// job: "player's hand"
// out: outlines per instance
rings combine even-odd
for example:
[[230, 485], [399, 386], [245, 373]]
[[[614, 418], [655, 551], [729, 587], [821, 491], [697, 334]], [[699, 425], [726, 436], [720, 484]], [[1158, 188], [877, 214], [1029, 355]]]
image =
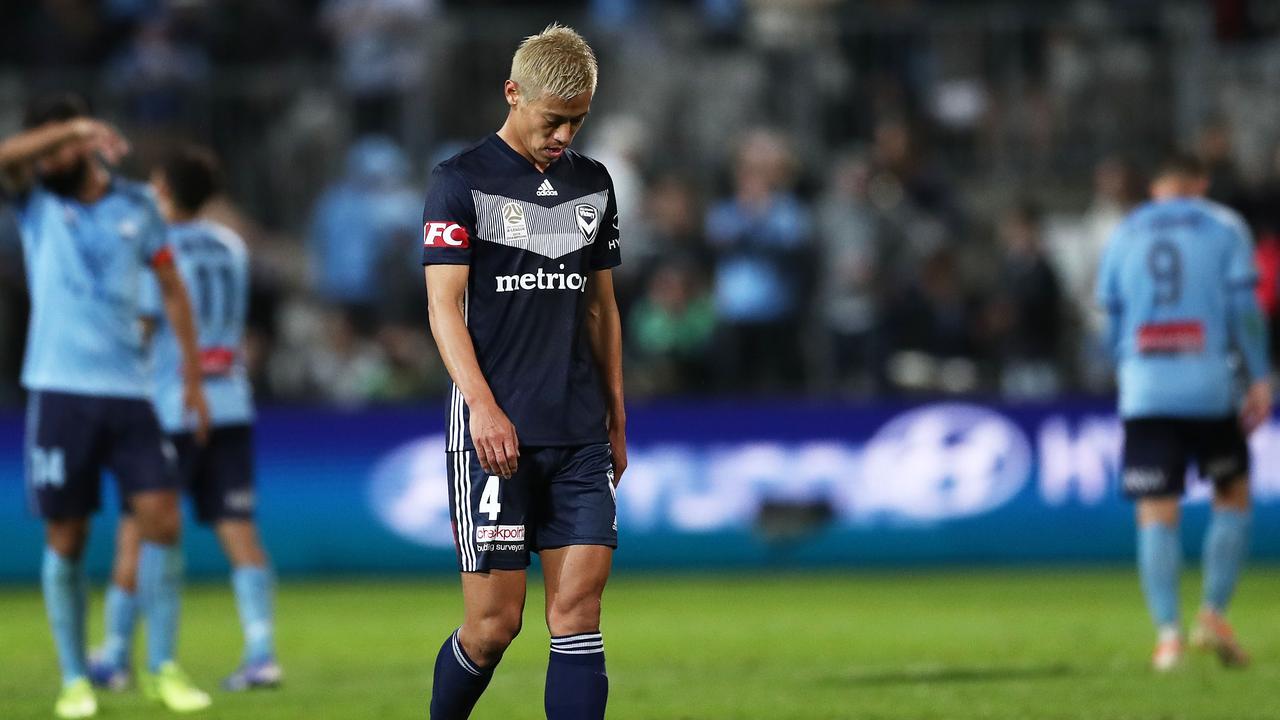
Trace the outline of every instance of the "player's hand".
[[1269, 419], [1272, 411], [1273, 396], [1270, 381], [1265, 379], [1254, 382], [1248, 389], [1240, 412], [1240, 422], [1246, 434], [1251, 433]]
[[76, 137], [89, 144], [90, 148], [101, 156], [104, 161], [111, 165], [115, 165], [130, 152], [131, 148], [127, 140], [112, 126], [104, 122], [89, 118], [78, 118], [72, 121]]
[[202, 384], [198, 382], [184, 382], [183, 406], [189, 416], [194, 415], [196, 422], [194, 433], [196, 441], [201, 447], [207, 443], [211, 421], [211, 416]]
[[486, 473], [506, 478], [512, 477], [516, 471], [519, 454], [518, 440], [514, 426], [496, 403], [469, 406], [471, 435], [479, 463]]
[[613, 463], [614, 472], [613, 483], [616, 488], [619, 484], [623, 474], [627, 467], [627, 452], [625, 430], [625, 422], [621, 421], [617, 422], [611, 421], [609, 428], [609, 440]]

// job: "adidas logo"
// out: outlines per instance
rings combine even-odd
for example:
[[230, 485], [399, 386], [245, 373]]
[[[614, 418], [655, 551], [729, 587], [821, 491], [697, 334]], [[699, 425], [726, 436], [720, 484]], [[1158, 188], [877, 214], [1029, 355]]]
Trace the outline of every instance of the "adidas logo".
[[545, 179], [536, 191], [536, 196], [543, 197], [558, 196], [558, 193], [550, 183], [549, 179]]

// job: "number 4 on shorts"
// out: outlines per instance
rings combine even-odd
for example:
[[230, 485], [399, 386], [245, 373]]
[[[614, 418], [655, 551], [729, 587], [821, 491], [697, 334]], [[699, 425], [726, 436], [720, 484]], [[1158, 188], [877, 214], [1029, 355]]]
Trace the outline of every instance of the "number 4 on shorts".
[[482, 493], [479, 506], [479, 512], [488, 514], [489, 521], [497, 521], [501, 508], [499, 497], [500, 480], [499, 476], [489, 476]]

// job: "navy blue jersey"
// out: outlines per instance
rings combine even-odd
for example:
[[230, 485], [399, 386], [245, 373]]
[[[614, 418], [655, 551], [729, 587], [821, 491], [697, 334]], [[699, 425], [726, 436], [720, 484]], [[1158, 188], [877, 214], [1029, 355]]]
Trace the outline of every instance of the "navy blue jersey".
[[[570, 150], [542, 173], [495, 134], [440, 164], [433, 172], [423, 214], [423, 264], [468, 264], [470, 269], [464, 304], [467, 326], [482, 371], [499, 405], [514, 425], [521, 445], [535, 446], [580, 445], [607, 441], [603, 390], [584, 325], [588, 286], [592, 273], [620, 264], [616, 202], [610, 177], [602, 164]], [[456, 384], [450, 398], [447, 451], [472, 449], [467, 409]]]

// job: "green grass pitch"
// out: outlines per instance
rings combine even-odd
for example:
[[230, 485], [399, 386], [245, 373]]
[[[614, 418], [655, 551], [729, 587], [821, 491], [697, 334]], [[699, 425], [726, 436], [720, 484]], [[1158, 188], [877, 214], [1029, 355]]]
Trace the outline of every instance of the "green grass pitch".
[[[1280, 623], [1277, 616], [1280, 576], [1273, 567], [1251, 569], [1233, 611], [1239, 633], [1256, 660], [1247, 671], [1224, 671], [1212, 658], [1194, 655], [1187, 667], [1169, 676], [1153, 676], [1147, 665], [1152, 637], [1135, 578], [1129, 570], [902, 571], [878, 573], [788, 573], [768, 575], [621, 574], [606, 594], [605, 636], [611, 682], [609, 717], [615, 720], [852, 719], [1243, 719], [1280, 718]], [[425, 718], [434, 654], [461, 614], [456, 580], [290, 582], [278, 593], [279, 640], [288, 683], [278, 691], [238, 695], [216, 693], [214, 707], [194, 717], [254, 719]], [[50, 718], [57, 670], [39, 596], [33, 588], [0, 587], [0, 719]], [[540, 587], [531, 587], [524, 631], [512, 647], [473, 717], [512, 720], [540, 718], [547, 646]], [[222, 585], [197, 585], [186, 594], [181, 661], [198, 682], [211, 689], [236, 660], [241, 644], [230, 591]], [[101, 718], [143, 719], [172, 717], [134, 693], [101, 695]], [[90, 637], [100, 638], [100, 593], [94, 596]], [[1194, 612], [1195, 578], [1186, 578], [1186, 612]]]

